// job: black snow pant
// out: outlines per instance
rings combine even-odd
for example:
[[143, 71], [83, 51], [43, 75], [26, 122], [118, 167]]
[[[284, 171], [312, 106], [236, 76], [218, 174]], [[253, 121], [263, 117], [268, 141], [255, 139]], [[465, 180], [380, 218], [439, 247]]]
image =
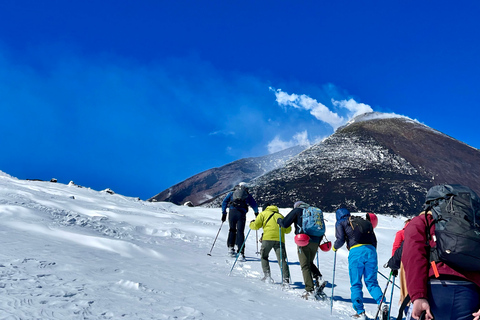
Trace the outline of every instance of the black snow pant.
[[[229, 233], [227, 241], [227, 245], [229, 248], [232, 247], [237, 246], [237, 253], [238, 253], [244, 241], [244, 232], [246, 221], [246, 213], [234, 208], [229, 208]], [[241, 253], [244, 254], [245, 250], [245, 246], [244, 245]]]

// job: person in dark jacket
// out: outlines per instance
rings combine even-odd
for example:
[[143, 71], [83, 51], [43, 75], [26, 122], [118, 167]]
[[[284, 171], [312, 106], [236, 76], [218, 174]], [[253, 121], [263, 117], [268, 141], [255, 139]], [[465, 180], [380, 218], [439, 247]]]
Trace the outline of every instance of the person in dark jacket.
[[[258, 206], [255, 200], [249, 192], [245, 182], [240, 182], [233, 192], [229, 192], [222, 202], [222, 222], [225, 222], [227, 217], [227, 206], [229, 210], [228, 216], [229, 220], [229, 232], [227, 240], [227, 245], [230, 255], [234, 256], [240, 254], [240, 259], [245, 261], [245, 244], [242, 248], [245, 239], [244, 232], [246, 221], [246, 215], [248, 211], [248, 206], [250, 206], [254, 211], [256, 217], [258, 214]], [[245, 195], [241, 198], [235, 199], [234, 193], [238, 190]], [[237, 251], [235, 254], [235, 244], [237, 247]]]
[[[322, 276], [320, 272], [313, 262], [318, 249], [321, 237], [309, 236], [310, 238], [308, 245], [303, 247], [297, 246], [297, 251], [305, 285], [305, 291], [302, 295], [303, 298], [308, 299], [313, 295], [314, 289], [314, 277], [318, 283]], [[287, 228], [294, 224], [295, 226], [295, 235], [299, 234], [301, 230], [302, 222], [303, 209], [311, 206], [301, 200], [294, 203], [294, 209], [290, 211], [284, 219], [279, 218], [277, 221], [278, 225], [283, 228]]]
[[[462, 319], [479, 320], [480, 316], [480, 271], [474, 272], [468, 272], [455, 269], [442, 262], [435, 263], [440, 277], [436, 278], [428, 257], [430, 248], [435, 246], [434, 238], [435, 230], [432, 214], [423, 212], [418, 216], [413, 218], [405, 229], [404, 247], [409, 249], [402, 252], [402, 262], [405, 270], [406, 282], [410, 297], [413, 304], [412, 317], [418, 320], [424, 312], [424, 319], [428, 320], [433, 319], [437, 320], [452, 319], [458, 320]], [[427, 219], [430, 226], [430, 247], [426, 245], [427, 241]]]
[[356, 313], [352, 318], [361, 319], [366, 319], [365, 311], [363, 301], [362, 276], [369, 292], [378, 305], [381, 303], [383, 295], [382, 291], [378, 284], [377, 278], [378, 266], [378, 259], [376, 250], [377, 242], [374, 232], [366, 243], [359, 243], [356, 238], [355, 233], [349, 221], [351, 214], [346, 208], [341, 208], [336, 211], [336, 223], [335, 228], [336, 240], [333, 246], [333, 250], [336, 251], [346, 243], [349, 254], [348, 258], [349, 266], [349, 275], [351, 287], [351, 298], [353, 307]]

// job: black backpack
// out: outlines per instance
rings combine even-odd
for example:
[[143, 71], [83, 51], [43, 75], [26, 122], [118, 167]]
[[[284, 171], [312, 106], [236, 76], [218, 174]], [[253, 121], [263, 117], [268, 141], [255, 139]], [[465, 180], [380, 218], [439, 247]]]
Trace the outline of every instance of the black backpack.
[[354, 240], [359, 244], [375, 244], [376, 240], [375, 235], [373, 230], [373, 226], [371, 222], [359, 216], [349, 216], [349, 223], [353, 230]]
[[249, 194], [247, 188], [244, 186], [238, 186], [233, 192], [231, 200], [231, 204], [235, 207], [247, 208], [248, 210], [248, 206], [246, 201], [248, 197]]
[[[431, 248], [430, 261], [435, 262], [441, 261], [454, 268], [467, 271], [480, 271], [480, 199], [476, 193], [468, 187], [456, 184], [450, 185], [438, 185], [430, 188], [426, 195], [425, 212], [431, 211], [435, 227], [435, 239], [436, 246]], [[427, 219], [427, 240], [430, 240], [430, 226]]]

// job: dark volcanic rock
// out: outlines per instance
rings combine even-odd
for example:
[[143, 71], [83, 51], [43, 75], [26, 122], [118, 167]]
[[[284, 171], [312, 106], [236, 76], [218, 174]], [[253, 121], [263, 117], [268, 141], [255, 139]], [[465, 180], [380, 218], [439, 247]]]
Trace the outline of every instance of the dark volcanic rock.
[[219, 168], [214, 168], [193, 176], [180, 183], [173, 186], [152, 197], [149, 201], [166, 201], [178, 204], [182, 204], [189, 200], [195, 205], [200, 205], [230, 190], [240, 182], [247, 182], [285, 164], [285, 162], [306, 148], [305, 146], [297, 146], [270, 155], [259, 157], [247, 158], [235, 161]]
[[[302, 200], [318, 207], [327, 212], [333, 212], [343, 205], [352, 211], [370, 211], [382, 214], [399, 214], [409, 216], [416, 215], [421, 211], [427, 189], [435, 184], [446, 183], [459, 183], [469, 186], [478, 193], [480, 189], [480, 151], [415, 121], [403, 117], [368, 119], [368, 116], [358, 117], [356, 121], [340, 129], [330, 137], [304, 151], [287, 162], [284, 166], [270, 172], [252, 181], [251, 191], [260, 205], [268, 201], [281, 207], [292, 207], [295, 201]], [[208, 206], [219, 206], [223, 196], [210, 200]]]

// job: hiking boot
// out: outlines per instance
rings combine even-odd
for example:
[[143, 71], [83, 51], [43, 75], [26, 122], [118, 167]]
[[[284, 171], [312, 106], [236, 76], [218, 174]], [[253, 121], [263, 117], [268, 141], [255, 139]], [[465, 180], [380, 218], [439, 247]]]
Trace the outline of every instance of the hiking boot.
[[355, 319], [366, 320], [367, 318], [365, 312], [363, 312], [359, 314], [355, 314], [350, 318]]
[[242, 253], [240, 253], [238, 257], [238, 260], [241, 261], [246, 261], [246, 258], [244, 254]]
[[265, 274], [263, 278], [261, 278], [261, 281], [267, 283], [274, 283], [274, 281], [271, 277], [270, 274]]
[[313, 292], [309, 291], [304, 291], [304, 292], [301, 296], [302, 298], [306, 300], [313, 299], [314, 299], [313, 294]]
[[231, 256], [236, 256], [236, 253], [235, 252], [234, 247], [228, 247], [228, 254]]

